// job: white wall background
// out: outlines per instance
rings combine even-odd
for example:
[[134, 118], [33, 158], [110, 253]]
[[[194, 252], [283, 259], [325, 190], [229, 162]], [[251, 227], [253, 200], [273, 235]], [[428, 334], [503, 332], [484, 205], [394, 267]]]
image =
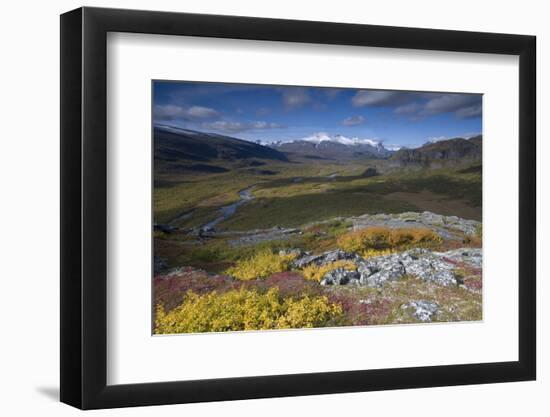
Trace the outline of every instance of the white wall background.
[[[0, 348], [0, 409], [4, 415], [76, 415], [78, 411], [58, 402], [58, 349], [59, 199], [59, 71], [59, 14], [82, 5], [79, 1], [61, 0], [54, 2], [9, 2], [3, 5], [1, 19], [0, 112], [1, 122], [0, 181], [3, 198], [0, 207], [0, 280], [0, 314], [2, 337]], [[549, 192], [542, 189], [550, 177], [550, 167], [541, 165], [550, 152], [544, 141], [550, 124], [542, 119], [550, 93], [550, 84], [543, 74], [550, 73], [550, 28], [547, 23], [544, 1], [528, 0], [519, 2], [464, 0], [458, 3], [426, 0], [409, 1], [405, 0], [367, 3], [342, 0], [335, 2], [284, 0], [265, 2], [250, 0], [206, 0], [190, 3], [173, 0], [142, 0], [100, 1], [88, 0], [85, 5], [206, 13], [242, 15], [465, 30], [535, 34], [538, 39], [539, 237], [539, 350], [538, 382], [291, 398], [99, 411], [93, 415], [164, 416], [175, 415], [212, 416], [222, 414], [228, 416], [271, 416], [309, 414], [320, 416], [346, 414], [447, 416], [484, 415], [515, 416], [519, 415], [540, 416], [549, 414], [550, 367], [548, 357], [550, 338], [550, 304], [544, 301], [550, 294], [550, 285], [545, 278], [550, 271], [542, 258], [550, 249], [550, 221], [539, 214], [550, 209]]]

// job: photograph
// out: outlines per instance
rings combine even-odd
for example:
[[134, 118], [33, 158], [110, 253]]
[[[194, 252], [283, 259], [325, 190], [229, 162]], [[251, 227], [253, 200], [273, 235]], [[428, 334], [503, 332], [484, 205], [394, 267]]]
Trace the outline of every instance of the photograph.
[[152, 80], [153, 203], [153, 300], [154, 334], [166, 334], [475, 321], [482, 319], [482, 94], [469, 93], [240, 84]]
[[2, 25], [3, 78], [2, 233], [3, 319], [1, 416], [78, 417], [87, 409], [92, 417], [286, 417], [296, 416], [335, 417], [343, 413], [407, 417], [549, 417], [550, 361], [543, 358], [550, 345], [550, 278], [550, 219], [543, 214], [550, 211], [550, 125], [539, 104], [550, 110], [550, 83], [543, 80], [550, 70], [550, 26], [543, 2], [464, 2], [448, 5], [436, 0], [377, 2], [324, 2], [221, 0], [183, 1], [101, 0], [5, 2]]

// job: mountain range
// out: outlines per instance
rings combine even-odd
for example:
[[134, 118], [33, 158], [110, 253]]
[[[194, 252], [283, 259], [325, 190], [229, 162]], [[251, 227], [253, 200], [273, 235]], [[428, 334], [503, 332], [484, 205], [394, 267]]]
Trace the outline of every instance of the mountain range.
[[322, 133], [294, 141], [262, 144], [213, 133], [208, 133], [157, 124], [154, 128], [154, 147], [155, 167], [164, 171], [226, 172], [228, 164], [233, 165], [254, 167], [264, 165], [267, 160], [283, 162], [292, 161], [342, 161], [375, 159], [387, 160], [390, 166], [401, 167], [414, 166], [427, 167], [475, 162], [482, 159], [482, 136], [478, 135], [469, 139], [457, 138], [427, 143], [420, 147], [414, 149], [385, 146], [382, 142], [372, 139], [351, 138], [340, 135], [330, 135]]
[[341, 135], [329, 135], [325, 133], [317, 133], [317, 134], [301, 139], [285, 142], [275, 142], [270, 144], [271, 147], [295, 157], [299, 157], [311, 159], [322, 159], [335, 160], [363, 158], [388, 158], [399, 147], [387, 147], [380, 141], [373, 139], [368, 139], [352, 138]]

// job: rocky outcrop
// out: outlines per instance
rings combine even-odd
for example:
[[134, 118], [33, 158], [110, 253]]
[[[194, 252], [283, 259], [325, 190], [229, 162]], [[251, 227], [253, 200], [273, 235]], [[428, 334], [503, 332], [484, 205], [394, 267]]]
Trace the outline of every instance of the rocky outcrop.
[[340, 285], [355, 284], [359, 284], [360, 277], [360, 273], [358, 271], [348, 270], [342, 268], [338, 268], [331, 271], [326, 274], [321, 281], [321, 285]]
[[455, 239], [459, 238], [455, 232], [460, 232], [473, 237], [481, 226], [479, 221], [463, 219], [456, 216], [445, 216], [426, 211], [419, 213], [417, 212], [408, 212], [396, 214], [367, 214], [351, 218], [353, 230], [360, 230], [369, 227], [377, 226], [393, 228], [428, 228], [436, 232], [444, 239]]
[[481, 249], [471, 248], [466, 248], [443, 252], [433, 252], [426, 249], [414, 249], [398, 253], [364, 259], [342, 251], [332, 251], [315, 257], [311, 255], [300, 258], [295, 261], [295, 265], [301, 265], [305, 262], [305, 267], [312, 262], [322, 262], [328, 258], [336, 260], [343, 259], [352, 260], [357, 266], [357, 271], [348, 271], [341, 269], [337, 269], [326, 274], [321, 281], [321, 285], [338, 285], [357, 284], [372, 287], [380, 287], [389, 282], [396, 281], [407, 275], [413, 276], [424, 281], [444, 286], [458, 285], [462, 284], [462, 276], [454, 271], [465, 265], [473, 267], [480, 268], [482, 261]]
[[432, 318], [437, 314], [439, 310], [439, 306], [436, 302], [424, 300], [413, 300], [401, 306], [401, 309], [410, 312], [411, 315], [418, 320], [424, 322], [428, 322], [432, 321]]
[[465, 264], [470, 267], [479, 269], [482, 268], [482, 253], [481, 249], [477, 248], [462, 248], [443, 253], [439, 253], [448, 261], [451, 261]]
[[399, 258], [399, 255], [391, 255], [368, 259], [369, 260], [359, 262], [358, 272], [360, 273], [360, 284], [371, 287], [382, 287], [386, 282], [399, 280], [406, 272], [404, 267]]
[[307, 266], [312, 264], [319, 265], [324, 265], [340, 260], [357, 260], [361, 258], [357, 254], [343, 251], [343, 250], [338, 249], [331, 251], [325, 252], [321, 254], [315, 255], [311, 255], [307, 253], [303, 256], [298, 258], [292, 262], [291, 266], [294, 268], [301, 269]]

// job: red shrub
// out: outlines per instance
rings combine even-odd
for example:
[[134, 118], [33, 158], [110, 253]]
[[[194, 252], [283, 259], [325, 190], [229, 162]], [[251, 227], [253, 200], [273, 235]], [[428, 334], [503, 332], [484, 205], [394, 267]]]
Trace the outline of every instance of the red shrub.
[[330, 302], [340, 304], [344, 311], [344, 325], [368, 325], [385, 323], [392, 310], [392, 302], [386, 299], [363, 299], [357, 295], [352, 293], [330, 293], [328, 297]]
[[240, 284], [230, 277], [221, 275], [209, 275], [206, 271], [189, 267], [183, 267], [178, 270], [162, 275], [155, 276], [153, 280], [154, 295], [155, 305], [162, 304], [166, 310], [170, 310], [180, 304], [184, 295], [190, 290], [197, 294], [204, 294], [215, 290], [219, 293], [228, 291], [240, 287]]
[[279, 287], [279, 294], [283, 297], [292, 296], [299, 297], [304, 295], [308, 295], [312, 296], [322, 294], [323, 290], [317, 283], [311, 281], [305, 280], [301, 274], [294, 272], [289, 272], [287, 271], [274, 274], [264, 280], [250, 281], [244, 284], [247, 287], [252, 287], [262, 291], [266, 291], [273, 287]]

